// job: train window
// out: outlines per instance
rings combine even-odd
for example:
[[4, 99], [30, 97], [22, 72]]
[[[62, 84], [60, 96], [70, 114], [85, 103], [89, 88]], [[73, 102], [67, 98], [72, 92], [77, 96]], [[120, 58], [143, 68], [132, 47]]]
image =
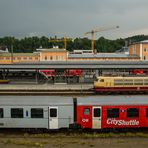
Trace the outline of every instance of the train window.
[[57, 117], [57, 109], [55, 108], [51, 108], [50, 111], [50, 117]]
[[143, 85], [143, 80], [136, 80], [135, 78], [134, 83], [136, 85]]
[[127, 111], [127, 117], [139, 117], [139, 109], [137, 108], [128, 108]]
[[123, 85], [123, 79], [114, 79], [114, 85]]
[[108, 109], [107, 110], [107, 118], [119, 118], [119, 108], [110, 108]]
[[26, 111], [26, 117], [28, 117], [28, 111]]
[[93, 117], [100, 117], [101, 115], [100, 108], [94, 108], [94, 113]]
[[31, 118], [43, 118], [43, 109], [41, 108], [31, 108]]
[[148, 117], [148, 107], [146, 110], [146, 117]]
[[23, 118], [23, 108], [11, 108], [11, 118]]
[[90, 108], [84, 108], [84, 115], [89, 115], [90, 113]]
[[104, 79], [100, 79], [100, 82], [104, 82]]
[[0, 108], [0, 118], [3, 118], [3, 110], [4, 109]]

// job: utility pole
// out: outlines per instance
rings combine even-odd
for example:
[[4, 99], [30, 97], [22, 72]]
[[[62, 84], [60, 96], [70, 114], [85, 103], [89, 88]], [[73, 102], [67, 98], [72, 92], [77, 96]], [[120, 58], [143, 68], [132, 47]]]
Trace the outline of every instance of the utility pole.
[[11, 45], [11, 62], [13, 65], [13, 45]]

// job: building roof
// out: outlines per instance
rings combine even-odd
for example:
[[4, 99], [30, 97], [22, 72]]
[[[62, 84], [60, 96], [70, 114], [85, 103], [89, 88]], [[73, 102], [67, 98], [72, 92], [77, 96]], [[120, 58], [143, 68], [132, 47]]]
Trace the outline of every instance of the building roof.
[[140, 41], [140, 43], [148, 43], [148, 40], [142, 40], [144, 41]]
[[148, 43], [148, 40], [142, 40], [144, 41], [135, 42], [131, 43], [131, 45], [138, 44], [143, 44]]
[[7, 46], [0, 46], [0, 52], [9, 52]]
[[90, 54], [91, 53], [87, 54], [70, 54], [69, 53], [68, 58], [140, 58], [136, 55], [129, 55], [121, 53], [102, 53], [92, 54], [94, 53]]
[[[13, 53], [13, 56], [37, 56], [39, 54], [37, 53]], [[11, 53], [0, 53], [0, 56], [11, 56]]]
[[42, 48], [36, 49], [37, 51], [42, 52], [67, 52], [67, 50], [63, 48], [61, 48], [61, 49], [57, 47], [53, 47], [53, 48], [46, 49]]
[[74, 69], [112, 69], [110, 68], [117, 69], [140, 69], [138, 68], [148, 69], [148, 61], [144, 61], [136, 60], [137, 61], [131, 60], [106, 60], [92, 61], [94, 60], [86, 61], [88, 60], [82, 61], [77, 60], [75, 61], [53, 61], [39, 62], [41, 61], [35, 62], [37, 61], [29, 62], [24, 62], [12, 64], [0, 64], [0, 69], [65, 69], [69, 68]]
[[124, 53], [129, 52], [129, 51], [128, 47], [122, 47], [122, 48], [116, 51], [116, 53]]

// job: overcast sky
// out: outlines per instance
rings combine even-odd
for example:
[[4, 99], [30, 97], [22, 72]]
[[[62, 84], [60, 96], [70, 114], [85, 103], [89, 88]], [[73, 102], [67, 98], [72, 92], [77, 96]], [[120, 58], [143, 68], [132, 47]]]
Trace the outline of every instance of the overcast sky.
[[102, 36], [106, 38], [113, 39], [122, 38], [140, 34], [148, 34], [148, 0], [0, 0], [0, 37], [7, 36], [14, 36], [18, 38], [28, 36], [32, 36], [36, 35], [39, 36], [43, 36], [43, 35], [48, 37], [56, 35], [60, 37], [65, 35], [69, 37], [84, 37], [84, 33], [93, 29], [102, 28], [109, 28], [115, 26], [120, 26], [120, 28], [101, 32], [95, 34], [96, 39]]

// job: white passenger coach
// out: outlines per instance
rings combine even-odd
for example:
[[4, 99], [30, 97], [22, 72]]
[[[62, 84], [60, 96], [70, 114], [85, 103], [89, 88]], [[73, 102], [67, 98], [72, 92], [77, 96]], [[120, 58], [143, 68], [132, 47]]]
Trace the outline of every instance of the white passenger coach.
[[39, 128], [52, 129], [69, 128], [69, 125], [73, 123], [73, 114], [74, 116], [73, 109], [73, 100], [68, 97], [52, 96], [4, 96], [0, 96], [0, 128]]

